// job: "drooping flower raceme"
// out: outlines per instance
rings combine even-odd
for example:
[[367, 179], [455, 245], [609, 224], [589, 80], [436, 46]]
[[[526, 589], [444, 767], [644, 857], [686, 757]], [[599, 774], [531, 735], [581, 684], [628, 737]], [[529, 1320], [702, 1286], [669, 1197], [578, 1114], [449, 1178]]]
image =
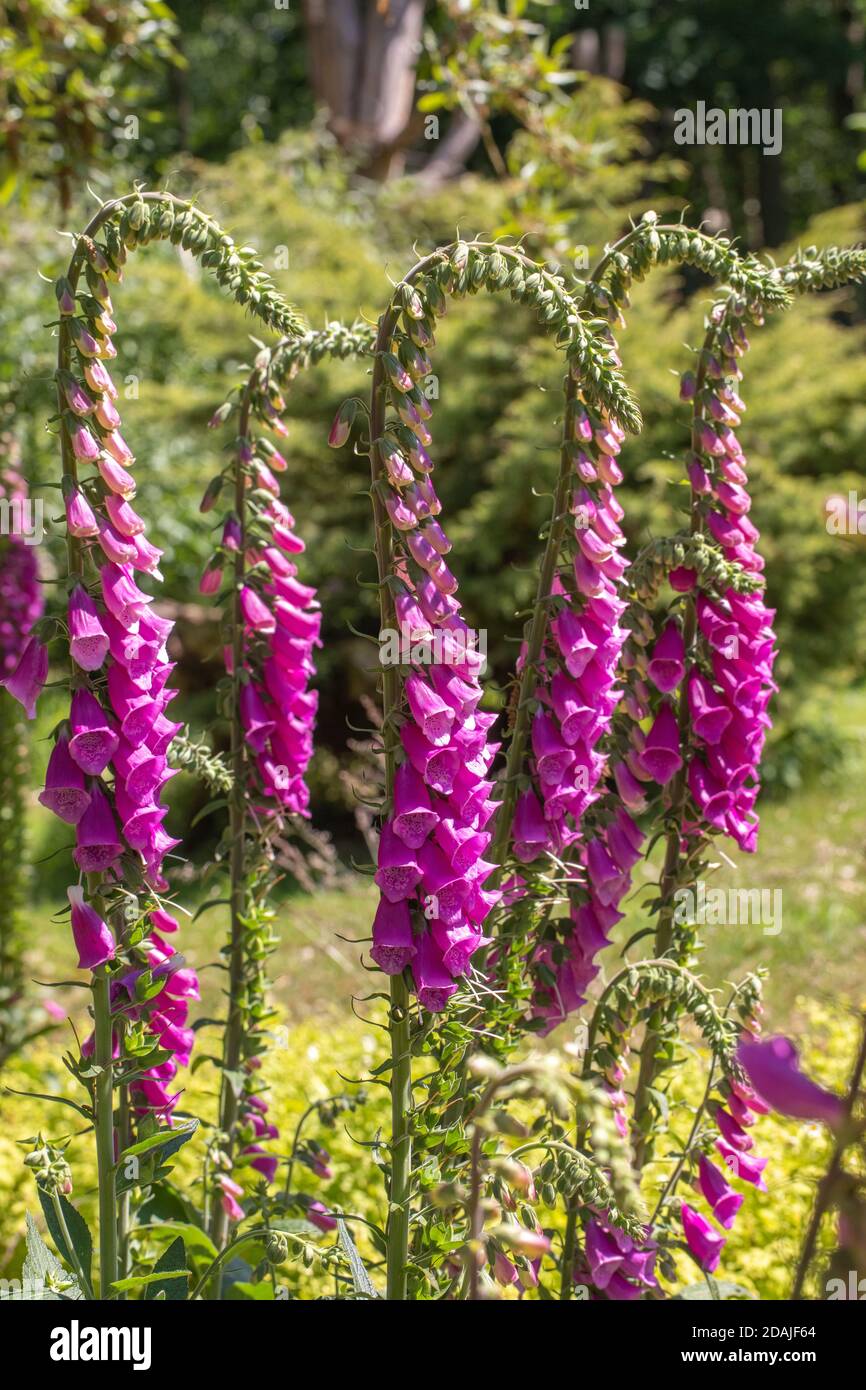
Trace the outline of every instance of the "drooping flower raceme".
[[501, 895], [484, 887], [495, 866], [483, 857], [491, 839], [490, 823], [496, 809], [489, 773], [499, 745], [488, 738], [496, 716], [481, 711], [483, 658], [461, 613], [457, 579], [446, 561], [452, 545], [438, 520], [442, 508], [431, 480], [433, 464], [428, 453], [430, 406], [418, 384], [431, 369], [426, 353], [433, 335], [421, 310], [416, 318], [407, 312], [407, 331], [387, 357], [388, 394], [400, 423], [393, 422], [375, 443], [385, 472], [377, 484], [395, 536], [391, 582], [397, 636], [402, 648], [397, 660], [411, 669], [402, 689], [405, 702], [393, 804], [381, 832], [375, 878], [381, 895], [373, 927], [372, 957], [386, 974], [398, 974], [409, 964], [420, 1003], [432, 1013], [443, 1010], [485, 939], [484, 922]]
[[[89, 292], [80, 318], [76, 299], [60, 302], [72, 344], [68, 365], [58, 370], [58, 389], [70, 459], [64, 474], [63, 493], [69, 534], [74, 538], [77, 563], [69, 587], [65, 622], [73, 673], [70, 711], [59, 727], [40, 801], [75, 829], [74, 861], [82, 876], [98, 875], [102, 886], [89, 901], [82, 886], [69, 887], [72, 927], [82, 969], [112, 963], [110, 990], [116, 1056], [142, 1056], [156, 1045], [163, 1056], [134, 1080], [131, 1089], [136, 1112], [168, 1118], [180, 1095], [168, 1090], [179, 1066], [187, 1063], [194, 1034], [185, 1026], [190, 999], [198, 998], [197, 980], [165, 936], [177, 930], [176, 918], [161, 904], [168, 887], [164, 861], [178, 843], [163, 827], [168, 808], [161, 801], [162, 788], [173, 775], [166, 756], [178, 725], [169, 718], [171, 662], [166, 648], [173, 624], [153, 611], [153, 597], [141, 587], [142, 580], [159, 576], [160, 551], [145, 538], [145, 523], [129, 502], [135, 491], [133, 454], [120, 432], [116, 389], [105, 363], [115, 355], [106, 263], [99, 249], [88, 242], [86, 272]], [[85, 1053], [93, 1049], [93, 1037], [84, 1042]]]

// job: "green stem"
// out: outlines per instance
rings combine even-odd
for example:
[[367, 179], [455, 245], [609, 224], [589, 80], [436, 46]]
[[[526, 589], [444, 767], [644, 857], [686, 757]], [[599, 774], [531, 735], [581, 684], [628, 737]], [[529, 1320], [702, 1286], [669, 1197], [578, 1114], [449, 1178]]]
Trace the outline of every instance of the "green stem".
[[112, 1068], [112, 1025], [110, 1012], [109, 977], [106, 967], [101, 965], [93, 974], [92, 988], [95, 1029], [95, 1064], [100, 1069], [95, 1079], [93, 1091], [95, 1136], [97, 1153], [101, 1298], [107, 1298], [109, 1288], [117, 1279], [117, 1231]]
[[[412, 1092], [408, 988], [403, 974], [390, 978], [389, 1032], [391, 1051], [391, 1172], [387, 1234], [387, 1299], [394, 1301], [406, 1300], [411, 1181], [412, 1145], [410, 1123]], [[386, 383], [381, 359], [395, 328], [396, 310], [392, 304], [382, 317], [376, 342], [370, 414], [372, 496], [382, 629], [396, 627], [393, 598], [388, 582], [393, 557], [389, 521], [378, 484], [385, 471], [377, 441], [383, 434], [386, 409]], [[399, 704], [399, 675], [396, 667], [385, 665], [382, 675], [383, 713], [383, 741], [385, 760], [385, 794], [389, 803], [393, 796], [396, 759], [397, 731], [393, 720]]]
[[502, 867], [509, 846], [521, 772], [525, 761], [530, 721], [530, 708], [538, 677], [538, 666], [548, 626], [548, 607], [553, 581], [563, 545], [569, 510], [569, 492], [573, 479], [572, 461], [566, 436], [570, 407], [576, 396], [576, 383], [570, 370], [566, 379], [562, 446], [552, 514], [540, 570], [524, 665], [519, 683], [514, 725], [506, 763], [502, 801], [496, 816], [496, 831], [489, 855], [490, 861]]
[[[683, 624], [683, 638], [687, 667], [680, 689], [677, 719], [683, 762], [673, 781], [669, 816], [670, 822], [660, 883], [660, 904], [655, 936], [654, 956], [665, 956], [672, 950], [674, 897], [679, 884], [683, 819], [688, 795], [687, 770], [687, 750], [690, 721], [688, 694], [688, 662], [692, 659], [697, 630], [696, 601], [691, 594], [686, 601]], [[645, 1164], [649, 1145], [650, 1092], [657, 1073], [657, 1050], [662, 1034], [648, 1028], [642, 1043], [638, 1076], [635, 1090], [633, 1138], [635, 1166], [639, 1172]], [[692, 417], [692, 448], [696, 448], [700, 426], [704, 417], [702, 395], [706, 377], [706, 358], [719, 327], [712, 323], [707, 330], [699, 360]], [[691, 487], [690, 530], [692, 535], [700, 534], [704, 526], [698, 494]]]
[[[236, 1075], [240, 1062], [243, 1038], [243, 1016], [241, 1002], [244, 980], [244, 918], [246, 898], [246, 864], [245, 859], [247, 766], [244, 733], [240, 712], [241, 678], [244, 656], [244, 620], [240, 596], [245, 574], [246, 524], [246, 480], [242, 460], [238, 454], [235, 475], [235, 510], [241, 531], [234, 557], [234, 590], [232, 602], [232, 640], [231, 763], [233, 783], [229, 803], [230, 857], [230, 946], [227, 1018], [224, 1036], [219, 1108], [219, 1128], [224, 1135], [229, 1157], [233, 1146], [233, 1132], [238, 1113]], [[213, 1239], [218, 1248], [225, 1244], [230, 1220], [220, 1201], [213, 1205]], [[248, 384], [242, 402], [238, 425], [241, 441], [246, 438], [250, 420], [251, 388]]]

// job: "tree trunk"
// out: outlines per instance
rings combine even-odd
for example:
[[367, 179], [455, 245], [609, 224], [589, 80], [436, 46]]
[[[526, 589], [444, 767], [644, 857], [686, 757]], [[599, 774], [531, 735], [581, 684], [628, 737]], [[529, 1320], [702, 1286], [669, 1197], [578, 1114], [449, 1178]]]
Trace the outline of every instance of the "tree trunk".
[[404, 143], [414, 109], [415, 76], [423, 25], [424, 0], [375, 0], [303, 0], [309, 43], [311, 81], [316, 99], [329, 110], [331, 127], [343, 147], [362, 153], [366, 174], [383, 180], [402, 169]]

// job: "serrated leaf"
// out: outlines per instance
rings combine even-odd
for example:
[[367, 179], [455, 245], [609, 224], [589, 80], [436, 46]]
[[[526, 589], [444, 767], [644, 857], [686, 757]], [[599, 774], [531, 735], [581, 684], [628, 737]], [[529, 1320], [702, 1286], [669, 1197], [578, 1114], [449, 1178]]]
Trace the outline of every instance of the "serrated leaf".
[[[58, 1194], [59, 1202], [77, 1261], [82, 1269], [87, 1281], [91, 1280], [93, 1245], [92, 1237], [86, 1222], [77, 1209], [62, 1194]], [[61, 1256], [70, 1266], [74, 1265], [73, 1253], [68, 1250], [61, 1226], [51, 1197], [40, 1188], [39, 1199], [48, 1229]]]
[[169, 1301], [185, 1301], [188, 1293], [188, 1272], [186, 1268], [187, 1259], [183, 1238], [177, 1237], [167, 1248], [154, 1265], [153, 1273], [165, 1273], [169, 1276], [160, 1282], [153, 1283], [149, 1286], [145, 1295], [146, 1300], [156, 1299], [160, 1296]]
[[340, 1243], [349, 1263], [355, 1293], [365, 1295], [371, 1298], [378, 1298], [379, 1294], [369, 1277], [359, 1253], [345, 1222], [342, 1217], [338, 1215], [337, 1222], [338, 1232]]

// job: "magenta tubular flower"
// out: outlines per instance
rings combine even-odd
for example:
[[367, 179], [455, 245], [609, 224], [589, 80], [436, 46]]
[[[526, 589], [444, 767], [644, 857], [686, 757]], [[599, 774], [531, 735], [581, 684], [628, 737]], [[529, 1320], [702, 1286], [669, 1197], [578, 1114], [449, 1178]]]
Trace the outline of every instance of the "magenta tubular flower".
[[687, 1203], [681, 1202], [681, 1211], [684, 1233], [689, 1249], [703, 1270], [708, 1273], [713, 1273], [718, 1266], [726, 1240], [710, 1223]]
[[87, 774], [95, 776], [103, 772], [108, 765], [118, 745], [119, 737], [114, 724], [92, 692], [85, 687], [80, 687], [73, 692], [69, 722], [72, 735], [69, 744], [69, 752], [75, 763]]
[[670, 703], [665, 701], [661, 706], [647, 737], [639, 759], [641, 768], [660, 784], [665, 785], [682, 766], [682, 757], [680, 751], [680, 738], [676, 715]]
[[676, 623], [669, 622], [661, 635], [654, 645], [652, 655], [647, 666], [647, 675], [657, 689], [665, 693], [669, 693], [678, 686], [683, 678], [685, 667], [685, 649], [681, 631]]
[[[820, 1121], [835, 1129], [843, 1123], [846, 1114], [844, 1100], [815, 1083], [800, 1070], [798, 1049], [789, 1039], [778, 1036], [761, 1041], [741, 1041], [736, 1056], [759, 1097], [780, 1113], [794, 1118]], [[727, 1142], [734, 1142], [726, 1134]]]
[[373, 944], [370, 952], [372, 959], [386, 975], [399, 975], [416, 953], [408, 904], [404, 899], [393, 903], [383, 896], [379, 903], [373, 925]]
[[122, 846], [119, 840], [116, 822], [109, 802], [101, 787], [95, 785], [91, 794], [91, 799], [76, 827], [77, 848], [72, 855], [79, 869], [85, 873], [100, 873], [114, 867], [122, 852]]
[[82, 462], [94, 462], [99, 457], [100, 451], [99, 445], [88, 427], [82, 424], [72, 428], [70, 432], [71, 443], [76, 459]]
[[410, 897], [421, 876], [421, 871], [412, 851], [396, 835], [391, 824], [387, 823], [382, 827], [378, 855], [378, 867], [374, 878], [389, 903], [398, 903]]
[[393, 830], [408, 848], [418, 850], [439, 821], [437, 813], [432, 809], [430, 795], [422, 778], [410, 762], [405, 762], [398, 768], [395, 777]]
[[92, 508], [80, 487], [73, 487], [65, 497], [65, 508], [68, 532], [77, 538], [83, 539], [96, 536], [99, 530], [96, 518]]
[[101, 455], [97, 461], [97, 467], [103, 481], [111, 492], [125, 499], [134, 495], [136, 491], [135, 481], [131, 474], [119, 464], [105, 455]]
[[13, 671], [2, 679], [0, 683], [23, 707], [29, 720], [36, 717], [36, 704], [47, 679], [48, 667], [48, 655], [46, 647], [34, 637], [29, 637]]
[[252, 630], [268, 633], [273, 632], [276, 627], [275, 617], [268, 606], [250, 586], [244, 586], [241, 590], [241, 606], [243, 615], [246, 622]]
[[38, 800], [66, 823], [74, 825], [78, 823], [90, 803], [91, 797], [86, 788], [82, 770], [72, 757], [69, 750], [69, 735], [61, 731], [50, 756], [46, 773], [45, 787], [39, 795]]
[[528, 790], [519, 797], [515, 812], [513, 826], [513, 841], [515, 854], [522, 863], [530, 863], [550, 847], [550, 831], [540, 803], [532, 791]]
[[699, 1158], [698, 1176], [701, 1193], [712, 1209], [715, 1218], [723, 1228], [728, 1229], [732, 1227], [738, 1211], [744, 1200], [743, 1195], [736, 1193], [728, 1183], [724, 1174], [702, 1153]]
[[429, 932], [424, 932], [418, 940], [416, 954], [412, 960], [411, 968], [420, 1004], [432, 1013], [438, 1013], [444, 1010], [450, 997], [456, 992], [457, 984], [444, 962], [440, 951]]
[[96, 606], [85, 589], [77, 584], [70, 595], [68, 611], [68, 622], [70, 641], [70, 652], [73, 660], [80, 669], [91, 672], [101, 669], [109, 649], [109, 639], [101, 623]]
[[135, 623], [146, 614], [148, 606], [153, 600], [138, 588], [127, 566], [108, 563], [101, 567], [101, 585], [104, 602], [109, 611], [122, 626], [128, 629], [134, 627]]
[[67, 893], [71, 908], [71, 923], [74, 941], [78, 954], [78, 968], [92, 970], [115, 957], [115, 943], [109, 927], [92, 907], [84, 901], [83, 889], [79, 887], [69, 887]]

